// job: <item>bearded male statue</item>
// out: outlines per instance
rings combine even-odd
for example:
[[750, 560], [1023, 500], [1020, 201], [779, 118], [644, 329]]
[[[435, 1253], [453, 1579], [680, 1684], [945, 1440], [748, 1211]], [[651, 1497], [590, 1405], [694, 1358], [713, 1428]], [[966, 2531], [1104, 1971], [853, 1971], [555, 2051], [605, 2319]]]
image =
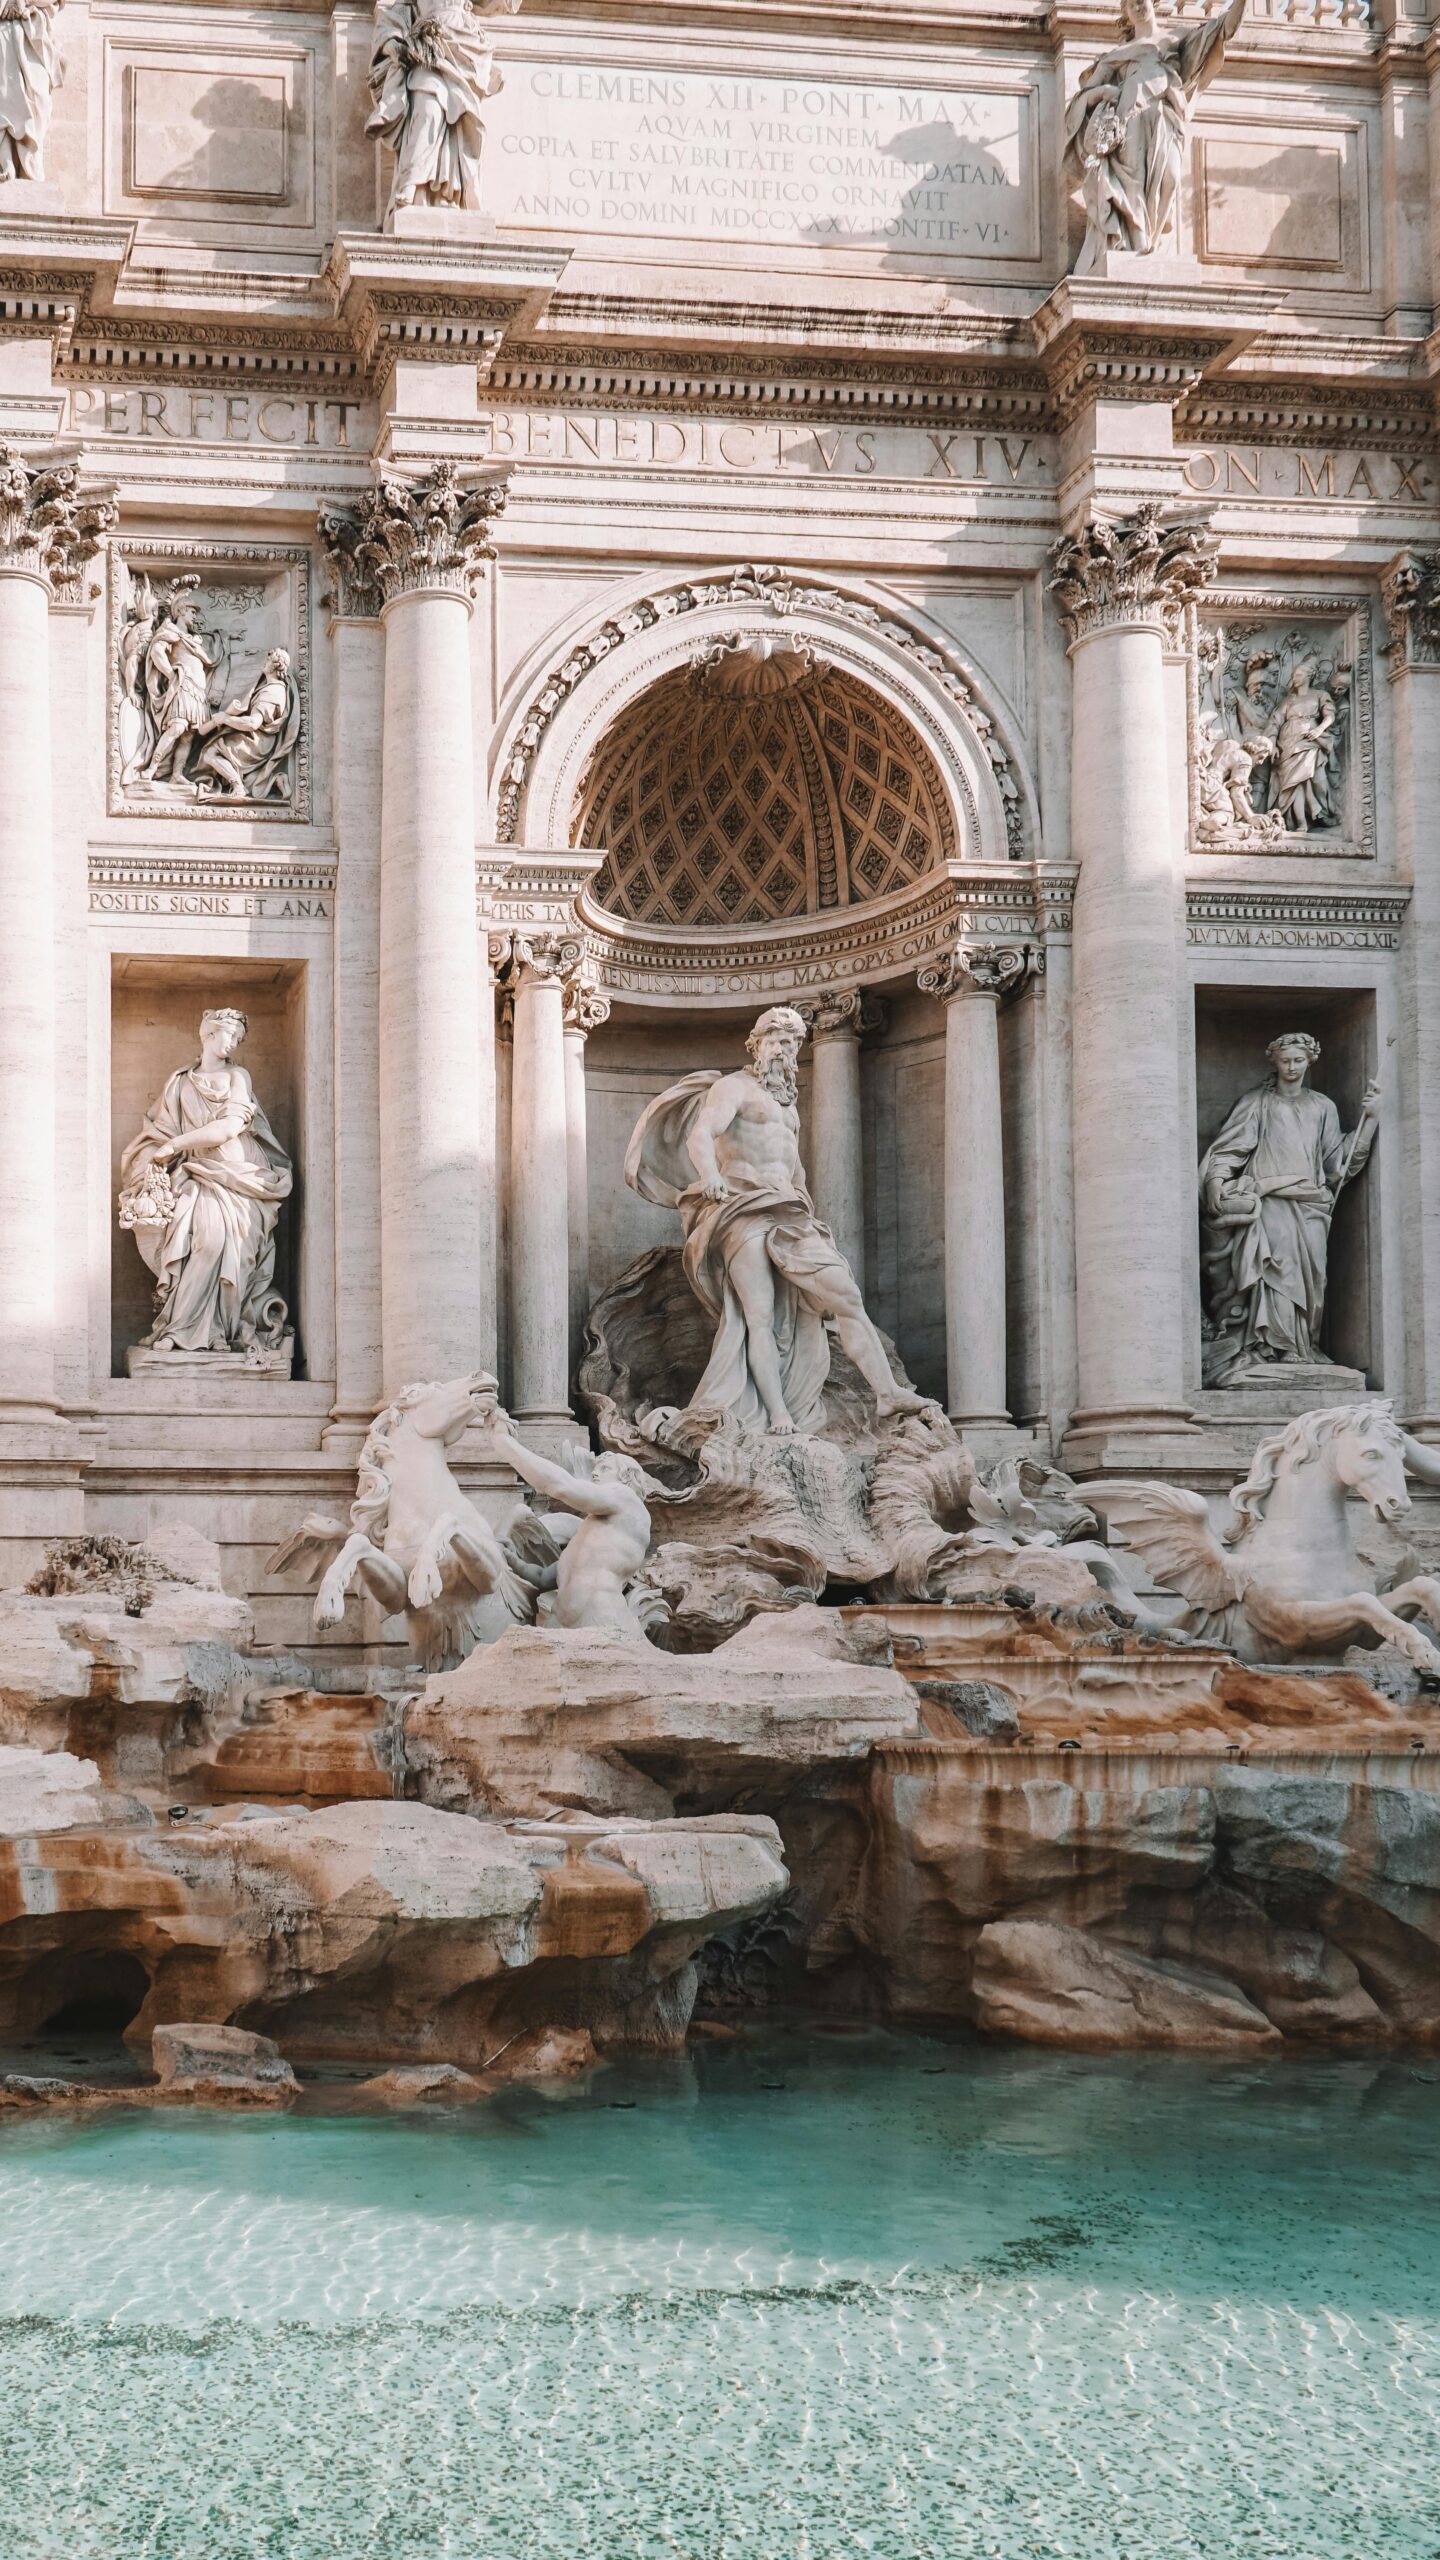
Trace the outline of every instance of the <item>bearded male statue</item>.
[[625, 1161], [625, 1179], [643, 1198], [678, 1210], [684, 1231], [683, 1263], [692, 1288], [716, 1326], [711, 1356], [690, 1405], [781, 1435], [819, 1429], [830, 1360], [826, 1321], [874, 1393], [879, 1418], [926, 1409], [926, 1400], [898, 1383], [853, 1274], [828, 1229], [815, 1216], [799, 1154], [798, 1057], [807, 1029], [798, 1011], [779, 1005], [760, 1015], [747, 1040], [749, 1064], [731, 1073], [696, 1072], [670, 1087], [648, 1107], [634, 1131]]

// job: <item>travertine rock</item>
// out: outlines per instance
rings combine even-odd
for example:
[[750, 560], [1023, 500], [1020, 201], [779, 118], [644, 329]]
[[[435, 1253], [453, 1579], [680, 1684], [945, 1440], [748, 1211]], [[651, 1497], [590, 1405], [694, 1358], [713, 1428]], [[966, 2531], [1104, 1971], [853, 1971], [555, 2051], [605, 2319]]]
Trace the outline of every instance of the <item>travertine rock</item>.
[[[1063, 2041], [1207, 2043], [1257, 2034], [1253, 2013], [1289, 2041], [1440, 2040], [1440, 1796], [1429, 1783], [1430, 1762], [1406, 1751], [1296, 1755], [1250, 1766], [1212, 1749], [1179, 1755], [1102, 1752], [1025, 1756], [933, 1742], [887, 1748], [843, 1798], [786, 1815], [787, 1849], [812, 1972], [852, 1987], [856, 1962], [883, 2007], [902, 2020], [975, 2017], [984, 2028]], [[1241, 2004], [1228, 2024], [1215, 2001]], [[1127, 1969], [1160, 1967], [1159, 1983]]]
[[359, 1803], [311, 1813], [243, 1811], [167, 1829], [66, 1832], [0, 1844], [0, 2029], [44, 2024], [48, 1981], [72, 1998], [95, 1957], [135, 1959], [150, 1988], [128, 2032], [134, 2041], [175, 2020], [275, 2034], [289, 2053], [486, 2066], [505, 2044], [545, 2028], [586, 2029], [598, 2047], [681, 2042], [695, 1993], [691, 1957], [712, 1933], [760, 1911], [783, 1893], [787, 1880], [774, 1825], [761, 1817], [730, 1816], [656, 1826], [622, 1821], [504, 1827], [412, 1804]]
[[401, 2109], [421, 2105], [471, 2103], [485, 2096], [486, 2088], [480, 2080], [448, 2063], [396, 2067], [362, 2083], [355, 2095], [374, 2103]]
[[976, 2017], [984, 2029], [1037, 2041], [1099, 2048], [1142, 2046], [1182, 2047], [1191, 2050], [1255, 2050], [1280, 2043], [1279, 2033], [1261, 2011], [1221, 1977], [1207, 1975], [1107, 1946], [1080, 1930], [1049, 1922], [1017, 1920], [993, 1923], [982, 1932], [976, 1948], [972, 1986]]
[[410, 1783], [426, 1802], [496, 1815], [520, 1815], [571, 1806], [657, 1817], [677, 1806], [697, 1810], [738, 1801], [769, 1801], [865, 1755], [874, 1744], [920, 1731], [914, 1695], [897, 1672], [817, 1654], [770, 1636], [768, 1619], [707, 1656], [672, 1657], [601, 1631], [516, 1631], [472, 1655], [458, 1671], [432, 1679], [405, 1717], [405, 1753]]
[[143, 1810], [135, 1801], [114, 1795], [102, 1788], [96, 1764], [65, 1752], [48, 1752], [26, 1747], [0, 1746], [0, 1838], [33, 1837], [53, 1833], [146, 1820]]
[[107, 1780], [123, 1785], [163, 1784], [168, 1759], [199, 1712], [223, 1719], [227, 1707], [238, 1722], [245, 1690], [265, 1673], [248, 1654], [254, 1630], [249, 1605], [214, 1588], [157, 1580], [151, 1601], [139, 1616], [130, 1615], [118, 1591], [44, 1597], [12, 1590], [0, 1592], [0, 1741], [95, 1758]]
[[162, 2097], [187, 2098], [201, 2104], [285, 2104], [299, 2091], [296, 2076], [271, 2039], [230, 2026], [178, 2023], [156, 2026], [151, 2039], [152, 2062]]

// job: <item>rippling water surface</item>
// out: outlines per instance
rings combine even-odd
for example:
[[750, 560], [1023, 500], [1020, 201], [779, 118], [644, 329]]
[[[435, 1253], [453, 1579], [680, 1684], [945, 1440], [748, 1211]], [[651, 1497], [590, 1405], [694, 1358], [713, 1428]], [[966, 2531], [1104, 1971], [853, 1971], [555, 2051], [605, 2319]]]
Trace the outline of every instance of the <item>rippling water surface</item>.
[[6, 2560], [816, 2560], [1167, 2560], [1440, 2560], [1440, 2062], [1088, 2060], [889, 2039], [775, 2034], [674, 2064], [603, 2073], [581, 2094], [518, 2096], [447, 2118], [131, 2116], [9, 2128], [0, 2135], [0, 2532]]

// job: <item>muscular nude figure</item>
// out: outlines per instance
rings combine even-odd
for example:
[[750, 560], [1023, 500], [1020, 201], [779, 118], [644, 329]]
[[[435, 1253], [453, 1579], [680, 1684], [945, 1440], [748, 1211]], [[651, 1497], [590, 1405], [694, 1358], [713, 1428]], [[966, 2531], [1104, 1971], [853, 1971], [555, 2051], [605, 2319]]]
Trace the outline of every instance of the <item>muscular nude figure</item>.
[[566, 1542], [554, 1571], [557, 1624], [563, 1628], [604, 1628], [642, 1638], [646, 1629], [626, 1595], [628, 1585], [644, 1563], [651, 1541], [651, 1521], [641, 1492], [650, 1482], [637, 1462], [612, 1453], [593, 1460], [588, 1451], [571, 1450], [574, 1473], [545, 1459], [519, 1442], [496, 1417], [486, 1434], [490, 1448], [530, 1485], [559, 1505], [571, 1518], [546, 1517], [550, 1535]]
[[728, 1075], [700, 1074], [685, 1078], [652, 1103], [635, 1131], [626, 1160], [626, 1179], [645, 1197], [678, 1208], [685, 1231], [686, 1276], [718, 1327], [709, 1363], [691, 1403], [779, 1433], [815, 1430], [823, 1418], [822, 1396], [829, 1368], [826, 1321], [873, 1391], [880, 1418], [923, 1409], [926, 1400], [898, 1384], [853, 1274], [811, 1202], [799, 1154], [798, 1057], [806, 1029], [800, 1014], [781, 1005], [760, 1016], [747, 1042], [750, 1064]]

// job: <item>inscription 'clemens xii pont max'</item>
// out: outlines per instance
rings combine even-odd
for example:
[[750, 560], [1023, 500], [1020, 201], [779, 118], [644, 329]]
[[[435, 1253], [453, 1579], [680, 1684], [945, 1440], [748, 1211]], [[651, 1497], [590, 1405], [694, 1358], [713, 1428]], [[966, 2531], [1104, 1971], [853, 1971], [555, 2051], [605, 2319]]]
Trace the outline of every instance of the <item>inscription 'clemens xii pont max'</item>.
[[1031, 88], [907, 89], [768, 79], [729, 79], [507, 59], [504, 88], [488, 110], [487, 204], [502, 223], [593, 226], [637, 236], [667, 233], [761, 241], [1024, 257], [1037, 255]]

